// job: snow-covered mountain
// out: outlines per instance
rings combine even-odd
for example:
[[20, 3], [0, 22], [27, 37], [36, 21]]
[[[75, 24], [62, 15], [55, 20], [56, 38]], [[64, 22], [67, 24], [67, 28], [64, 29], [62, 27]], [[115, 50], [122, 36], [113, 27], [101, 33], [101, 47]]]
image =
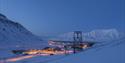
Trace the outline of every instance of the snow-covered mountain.
[[[85, 41], [108, 41], [121, 38], [124, 36], [125, 36], [124, 34], [120, 34], [122, 33], [115, 29], [97, 29], [99, 30], [95, 30], [88, 32], [83, 32], [82, 34], [84, 42]], [[56, 37], [57, 38], [52, 38], [52, 40], [65, 40], [68, 41], [66, 40], [71, 41], [73, 40], [73, 32], [69, 32], [69, 33], [62, 34]]]
[[10, 46], [8, 45], [12, 46], [19, 45], [25, 45], [25, 46], [29, 45], [38, 44], [42, 44], [43, 40], [42, 42], [42, 39], [37, 36], [33, 34], [20, 24], [16, 22], [10, 20], [5, 16], [2, 14], [0, 14], [0, 45], [1, 47], [6, 45]]
[[94, 30], [88, 33], [83, 33], [83, 40], [88, 40], [101, 41], [107, 41], [116, 39], [120, 38], [121, 34], [120, 36], [120, 32], [115, 29], [105, 29], [101, 30]]

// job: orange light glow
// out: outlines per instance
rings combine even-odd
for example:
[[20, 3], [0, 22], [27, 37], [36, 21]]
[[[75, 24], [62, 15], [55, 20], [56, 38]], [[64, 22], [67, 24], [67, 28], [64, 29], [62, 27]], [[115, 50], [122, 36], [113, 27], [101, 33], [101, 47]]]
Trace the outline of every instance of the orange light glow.
[[26, 56], [23, 56], [12, 58], [6, 60], [6, 62], [13, 62], [21, 60], [31, 58], [36, 56], [34, 55], [30, 55]]

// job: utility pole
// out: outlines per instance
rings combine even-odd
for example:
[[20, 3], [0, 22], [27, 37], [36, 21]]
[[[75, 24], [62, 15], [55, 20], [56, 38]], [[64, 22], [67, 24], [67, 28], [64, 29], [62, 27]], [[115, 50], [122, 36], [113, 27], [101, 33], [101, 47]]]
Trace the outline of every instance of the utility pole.
[[73, 52], [76, 53], [77, 44], [78, 46], [82, 41], [82, 31], [74, 31], [73, 38], [74, 39], [73, 46]]

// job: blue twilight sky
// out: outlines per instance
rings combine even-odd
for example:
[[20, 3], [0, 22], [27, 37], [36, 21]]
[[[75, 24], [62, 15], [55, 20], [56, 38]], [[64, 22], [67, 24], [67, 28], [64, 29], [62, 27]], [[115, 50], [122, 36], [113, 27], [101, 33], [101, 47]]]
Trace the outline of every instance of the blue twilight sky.
[[10, 19], [16, 22], [18, 22], [34, 33], [38, 35], [55, 35], [59, 34], [76, 30], [81, 30], [87, 32], [85, 31], [90, 31], [94, 29], [106, 29], [115, 28], [119, 30], [124, 31], [125, 23], [125, 1], [123, 0], [0, 0], [0, 13], [2, 13], [6, 15]]

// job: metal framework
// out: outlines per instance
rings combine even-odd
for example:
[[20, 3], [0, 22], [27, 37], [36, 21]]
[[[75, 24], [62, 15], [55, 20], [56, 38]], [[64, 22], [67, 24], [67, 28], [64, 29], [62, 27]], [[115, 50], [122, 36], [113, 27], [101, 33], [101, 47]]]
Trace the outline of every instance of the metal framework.
[[74, 45], [73, 50], [75, 54], [76, 52], [76, 45], [80, 44], [81, 42], [82, 44], [82, 31], [74, 31], [73, 38], [74, 40], [73, 47]]

